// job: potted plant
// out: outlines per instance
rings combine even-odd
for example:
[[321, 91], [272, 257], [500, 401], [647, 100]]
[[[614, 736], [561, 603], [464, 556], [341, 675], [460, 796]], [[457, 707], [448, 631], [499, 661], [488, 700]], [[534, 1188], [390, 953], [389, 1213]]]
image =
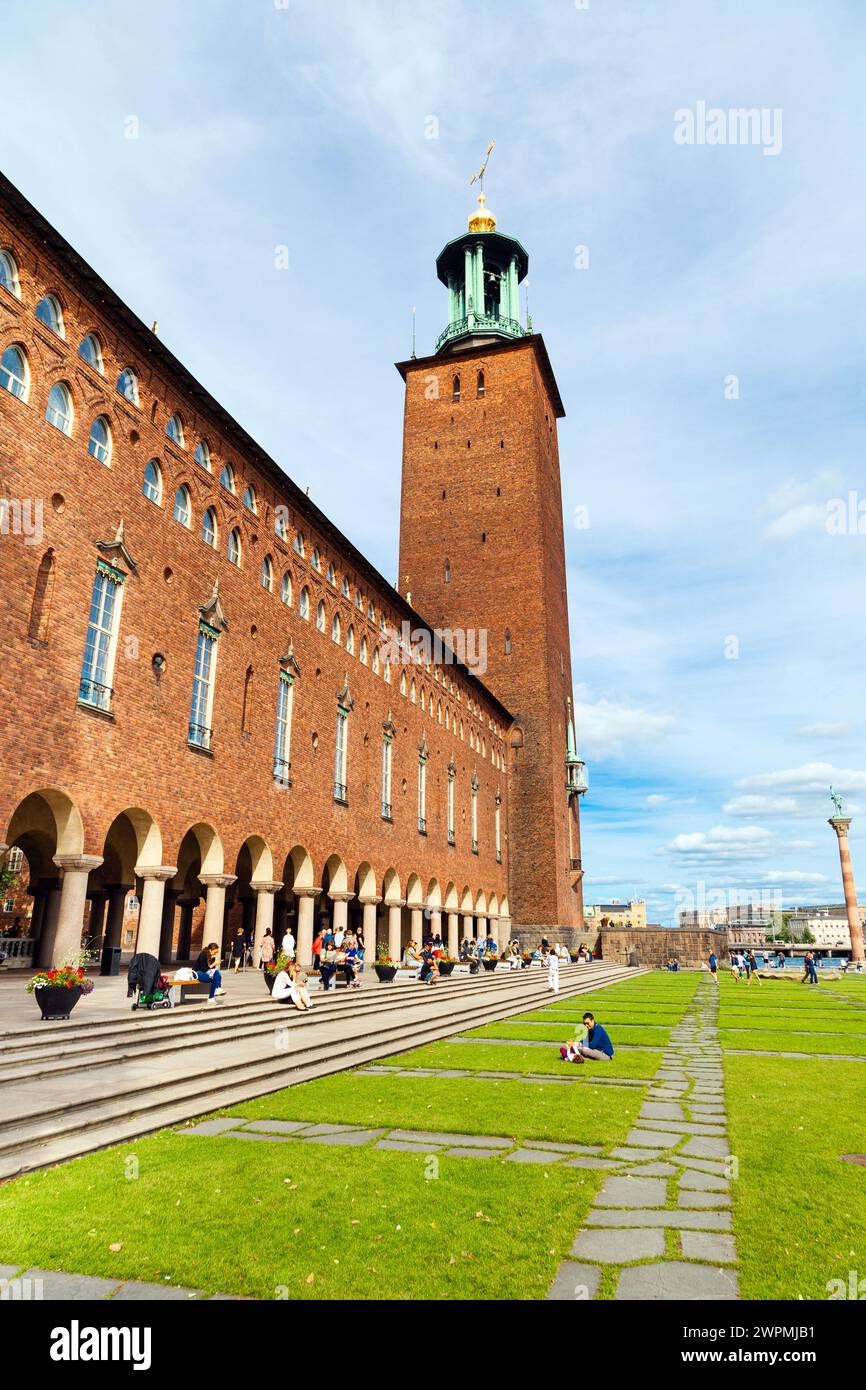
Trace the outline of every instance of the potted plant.
[[495, 970], [499, 962], [499, 956], [493, 951], [485, 953], [482, 959], [482, 963], [483, 967], [486, 971], [491, 972]]
[[442, 978], [447, 977], [451, 975], [458, 961], [455, 957], [448, 955], [444, 955], [439, 958], [438, 963], [439, 973]]
[[272, 993], [274, 985], [277, 975], [283, 971], [287, 970], [290, 963], [289, 959], [284, 952], [280, 951], [275, 960], [265, 965], [262, 971], [268, 992]]
[[532, 963], [532, 954], [529, 952], [523, 952], [521, 955], [522, 968], [529, 968]]
[[44, 1021], [67, 1019], [80, 998], [94, 990], [93, 982], [87, 978], [82, 967], [74, 964], [66, 964], [59, 967], [37, 972], [26, 985], [27, 992], [34, 993]]
[[397, 972], [398, 966], [389, 955], [386, 947], [380, 946], [377, 950], [377, 956], [374, 969], [378, 979], [381, 983], [393, 982]]

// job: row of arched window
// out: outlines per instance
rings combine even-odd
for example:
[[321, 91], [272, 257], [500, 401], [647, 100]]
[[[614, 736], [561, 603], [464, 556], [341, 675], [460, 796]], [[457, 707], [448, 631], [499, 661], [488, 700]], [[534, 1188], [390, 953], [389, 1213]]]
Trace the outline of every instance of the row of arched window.
[[[486, 390], [485, 385], [485, 374], [483, 370], [478, 370], [476, 378], [476, 399], [484, 398]], [[461, 375], [458, 373], [454, 375], [452, 382], [452, 399], [455, 404], [460, 402], [461, 398]]]

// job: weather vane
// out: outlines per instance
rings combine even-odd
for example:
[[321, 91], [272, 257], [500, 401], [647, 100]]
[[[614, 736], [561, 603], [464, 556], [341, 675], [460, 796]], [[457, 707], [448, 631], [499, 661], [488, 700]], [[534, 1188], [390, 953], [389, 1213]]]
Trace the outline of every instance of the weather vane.
[[841, 795], [833, 790], [832, 785], [830, 788], [830, 793], [837, 815], [842, 817], [843, 813], [843, 803]]
[[469, 182], [471, 187], [477, 180], [480, 184], [480, 193], [483, 198], [483, 179], [490, 156], [494, 148], [495, 142], [491, 141], [487, 148], [483, 162], [479, 170], [471, 176]]

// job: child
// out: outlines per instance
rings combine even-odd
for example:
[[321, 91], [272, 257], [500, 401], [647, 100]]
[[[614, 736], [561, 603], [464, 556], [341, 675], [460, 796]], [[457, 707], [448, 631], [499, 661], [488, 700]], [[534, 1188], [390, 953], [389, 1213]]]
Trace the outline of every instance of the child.
[[560, 964], [558, 955], [555, 950], [548, 950], [547, 954], [548, 972], [548, 987], [551, 992], [559, 993], [559, 968]]

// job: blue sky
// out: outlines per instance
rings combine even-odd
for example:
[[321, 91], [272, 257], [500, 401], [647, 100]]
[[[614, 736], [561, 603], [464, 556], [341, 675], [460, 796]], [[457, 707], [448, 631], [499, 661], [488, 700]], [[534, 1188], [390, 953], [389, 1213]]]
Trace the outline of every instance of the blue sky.
[[[866, 885], [863, 611], [866, 535], [827, 533], [827, 502], [865, 497], [866, 311], [863, 156], [866, 11], [860, 3], [723, 3], [555, 0], [328, 0], [192, 0], [186, 5], [47, 1], [4, 13], [4, 171], [195, 373], [390, 578], [396, 575], [403, 386], [391, 364], [409, 354], [412, 306], [417, 306], [418, 353], [429, 351], [447, 316], [433, 261], [442, 244], [462, 231], [473, 199], [466, 183], [491, 138], [497, 139], [485, 190], [501, 226], [528, 247], [533, 326], [544, 335], [567, 409], [560, 434], [578, 733], [592, 782], [583, 817], [588, 900], [643, 895], [655, 921], [709, 893], [780, 892], [785, 902], [840, 900], [828, 783], [847, 796], [855, 870]], [[760, 144], [676, 144], [674, 112], [700, 104], [781, 111], [781, 151], [766, 155]], [[276, 246], [288, 247], [288, 270], [274, 268]], [[588, 508], [588, 527], [574, 525], [576, 507]]]

